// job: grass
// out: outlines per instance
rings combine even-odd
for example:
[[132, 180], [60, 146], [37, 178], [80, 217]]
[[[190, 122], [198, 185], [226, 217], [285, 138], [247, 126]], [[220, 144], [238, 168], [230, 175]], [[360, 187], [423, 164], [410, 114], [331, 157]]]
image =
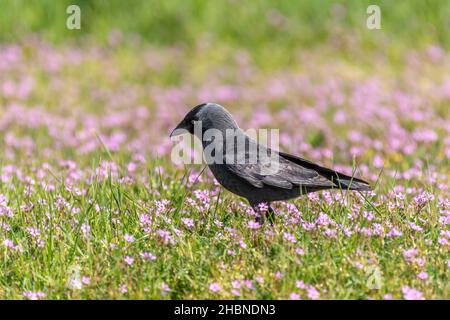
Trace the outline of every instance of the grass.
[[[345, 229], [370, 224], [362, 215], [355, 220], [347, 219], [352, 201], [361, 202], [366, 211], [376, 212], [377, 220], [390, 219], [404, 236], [391, 238], [365, 237], [357, 234], [346, 238], [341, 232], [337, 238], [330, 238], [320, 231], [295, 233], [296, 244], [287, 242], [284, 235], [289, 217], [282, 205], [277, 208], [280, 215], [273, 227], [266, 223], [260, 230], [249, 230], [247, 226], [248, 219], [236, 205], [236, 199], [229, 195], [221, 193], [211, 199], [206, 211], [183, 205], [183, 194], [193, 195], [174, 175], [161, 180], [155, 173], [150, 178], [151, 187], [140, 185], [127, 186], [108, 179], [85, 184], [86, 194], [80, 195], [68, 191], [63, 184], [50, 193], [37, 186], [32, 198], [27, 197], [20, 183], [13, 183], [18, 188], [9, 192], [4, 184], [0, 190], [14, 203], [37, 203], [31, 207], [14, 208], [15, 214], [11, 235], [14, 243], [21, 243], [27, 249], [22, 253], [9, 249], [3, 250], [1, 268], [1, 297], [8, 299], [20, 299], [25, 288], [34, 291], [44, 288], [48, 298], [60, 299], [173, 298], [234, 298], [229, 292], [211, 293], [207, 287], [213, 282], [221, 283], [226, 291], [231, 289], [230, 285], [233, 280], [260, 277], [265, 281], [254, 289], [241, 290], [244, 298], [269, 299], [288, 298], [290, 293], [298, 290], [294, 285], [299, 279], [310, 284], [316, 284], [322, 298], [381, 298], [385, 294], [395, 292], [406, 280], [420, 287], [421, 282], [401, 256], [403, 248], [416, 247], [425, 252], [429, 266], [427, 270], [431, 279], [425, 292], [431, 299], [448, 296], [446, 283], [448, 272], [443, 262], [448, 257], [447, 253], [437, 247], [420, 244], [427, 238], [436, 241], [438, 236], [438, 207], [436, 201], [430, 202], [419, 214], [427, 219], [426, 232], [419, 236], [407, 226], [405, 219], [417, 213], [408, 210], [393, 212], [382, 203], [376, 204], [371, 196], [366, 202], [356, 195], [347, 193], [344, 197], [349, 205], [338, 205], [334, 202], [328, 203], [321, 197], [320, 202], [302, 198], [294, 202], [304, 221], [314, 222], [318, 212], [323, 212]], [[173, 236], [174, 244], [164, 244], [164, 240], [142, 231], [140, 216], [144, 214], [155, 215], [153, 226], [172, 232], [182, 229], [181, 236]], [[383, 287], [379, 290], [367, 288], [370, 274], [369, 264], [381, 271]], [[37, 247], [23, 229], [24, 225], [40, 228], [44, 247]], [[81, 290], [70, 290], [69, 282], [87, 275], [91, 282]], [[180, 220], [188, 214], [196, 223], [195, 227], [188, 231]], [[170, 204], [163, 210], [156, 210], [152, 202], [167, 198]], [[157, 257], [155, 261], [148, 261], [140, 257], [141, 252], [150, 252]], [[90, 237], [83, 237], [81, 230], [84, 224], [90, 224]], [[241, 246], [226, 228], [233, 228], [242, 240]], [[124, 260], [124, 254], [135, 258], [133, 265], [127, 265]], [[125, 234], [134, 235], [135, 241], [129, 244], [123, 239]], [[163, 281], [172, 289], [166, 293], [160, 290]], [[211, 181], [195, 187], [209, 189]], [[130, 292], [125, 293], [118, 291], [125, 284]], [[295, 248], [304, 248], [304, 255], [297, 254]], [[282, 279], [277, 279], [277, 272], [283, 273]], [[221, 221], [224, 227], [218, 226], [214, 221]], [[231, 249], [235, 251], [235, 256], [226, 252]], [[156, 172], [149, 166], [149, 172]]]

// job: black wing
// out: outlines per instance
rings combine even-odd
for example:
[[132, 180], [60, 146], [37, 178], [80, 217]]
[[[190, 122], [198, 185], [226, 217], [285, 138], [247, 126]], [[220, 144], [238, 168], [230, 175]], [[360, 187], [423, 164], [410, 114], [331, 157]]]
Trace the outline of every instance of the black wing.
[[[261, 188], [266, 185], [287, 189], [291, 189], [298, 186], [316, 188], [322, 189], [327, 188], [337, 187], [333, 182], [320, 175], [317, 171], [301, 166], [290, 161], [281, 156], [277, 153], [272, 152], [271, 157], [257, 158], [257, 163], [240, 163], [224, 164], [224, 167], [229, 171], [257, 188]], [[250, 158], [246, 156], [246, 160]]]
[[372, 190], [368, 182], [361, 179], [346, 175], [328, 168], [323, 167], [313, 163], [305, 159], [295, 156], [286, 153], [280, 152], [280, 156], [287, 160], [300, 166], [307, 169], [313, 170], [330, 181], [334, 183], [337, 187], [341, 187], [343, 189], [355, 190], [364, 191], [368, 191]]

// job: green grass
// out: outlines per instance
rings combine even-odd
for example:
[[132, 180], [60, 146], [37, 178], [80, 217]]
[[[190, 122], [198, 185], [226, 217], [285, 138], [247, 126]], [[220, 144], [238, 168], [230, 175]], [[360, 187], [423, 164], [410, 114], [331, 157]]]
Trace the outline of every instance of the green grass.
[[[449, 256], [436, 246], [422, 247], [423, 238], [410, 230], [404, 222], [406, 217], [416, 215], [412, 210], [393, 212], [382, 204], [365, 203], [364, 207], [371, 211], [374, 204], [378, 220], [390, 219], [405, 234], [401, 237], [385, 238], [355, 236], [331, 238], [318, 231], [296, 233], [297, 244], [288, 244], [282, 235], [287, 231], [283, 222], [289, 215], [281, 215], [273, 227], [267, 224], [260, 230], [252, 231], [247, 226], [248, 219], [235, 205], [236, 199], [227, 194], [212, 198], [208, 213], [183, 204], [183, 195], [192, 196], [191, 191], [181, 183], [179, 174], [161, 180], [155, 173], [150, 178], [151, 186], [135, 185], [127, 186], [108, 180], [83, 186], [87, 192], [80, 196], [66, 190], [63, 184], [50, 193], [37, 187], [31, 200], [27, 198], [20, 183], [15, 182], [16, 189], [11, 191], [3, 184], [0, 189], [13, 203], [41, 203], [31, 208], [19, 208], [13, 205], [15, 216], [12, 228], [13, 241], [23, 245], [26, 253], [20, 254], [10, 250], [2, 250], [0, 278], [0, 296], [4, 299], [21, 298], [24, 290], [45, 290], [47, 297], [56, 299], [67, 298], [97, 299], [106, 298], [234, 298], [230, 293], [212, 294], [207, 287], [212, 282], [218, 282], [229, 292], [231, 281], [238, 279], [252, 279], [257, 276], [264, 278], [264, 283], [256, 285], [256, 290], [243, 290], [242, 297], [262, 299], [288, 298], [290, 293], [296, 291], [295, 281], [300, 279], [309, 284], [314, 284], [320, 290], [322, 298], [381, 298], [384, 294], [397, 292], [405, 281], [421, 286], [421, 280], [415, 278], [410, 265], [402, 259], [403, 248], [417, 247], [426, 254], [430, 281], [425, 292], [429, 298], [448, 297], [448, 270], [442, 262]], [[315, 221], [318, 212], [326, 213], [344, 228], [369, 223], [361, 216], [355, 220], [348, 220], [349, 207], [303, 199], [294, 202], [306, 221]], [[139, 222], [140, 214], [154, 215], [153, 227], [172, 231], [176, 228], [184, 231], [180, 237], [174, 236], [175, 244], [163, 244], [160, 239], [143, 232]], [[427, 220], [425, 237], [437, 241], [437, 204], [434, 200], [419, 213]], [[368, 265], [380, 269], [383, 287], [378, 291], [368, 288]], [[24, 225], [38, 227], [43, 232], [41, 237], [46, 244], [41, 248], [36, 247], [23, 229]], [[77, 274], [73, 271], [78, 269], [79, 275], [91, 277], [91, 283], [80, 290], [70, 290], [68, 283]], [[155, 218], [153, 200], [168, 199], [171, 204]], [[188, 216], [197, 222], [192, 231], [184, 228], [180, 218]], [[240, 247], [236, 238], [223, 230], [228, 227], [234, 229], [248, 248]], [[79, 229], [84, 223], [89, 223], [91, 236], [85, 239]], [[157, 257], [155, 261], [146, 261], [138, 255], [146, 250]], [[166, 295], [161, 293], [161, 282], [167, 283], [172, 290]], [[129, 267], [124, 261], [125, 254], [135, 258], [133, 265]], [[125, 243], [124, 234], [135, 235], [134, 243]], [[67, 207], [56, 205], [58, 197], [65, 198]], [[119, 286], [126, 284], [130, 293], [120, 293]], [[303, 248], [306, 254], [299, 257], [294, 248]], [[354, 195], [346, 195], [349, 202], [358, 201]], [[213, 223], [215, 219], [224, 223], [222, 228]], [[227, 254], [228, 249], [236, 250], [236, 256]], [[209, 188], [211, 182], [195, 186]], [[280, 280], [275, 277], [278, 271], [284, 274]], [[99, 205], [102, 209], [97, 212], [94, 205]], [[74, 209], [79, 209], [78, 213], [70, 213]], [[150, 165], [149, 172], [156, 172]], [[270, 237], [264, 232], [273, 232]], [[363, 266], [359, 270], [357, 262]], [[278, 208], [280, 213], [286, 210]], [[155, 196], [156, 191], [162, 195]]]
[[[338, 43], [340, 51], [353, 44], [354, 39], [359, 39], [367, 49], [382, 47], [389, 50], [391, 46], [404, 48], [437, 44], [449, 48], [450, 43], [449, 26], [450, 5], [447, 1], [431, 0], [424, 1], [418, 0], [393, 3], [389, 1], [345, 1], [341, 3], [330, 0], [308, 1], [274, 1], [264, 0], [245, 4], [231, 0], [205, 1], [196, 0], [190, 1], [140, 1], [134, 0], [125, 2], [120, 0], [74, 1], [65, 0], [56, 2], [49, 0], [31, 1], [19, 0], [15, 1], [1, 0], [0, 23], [0, 41], [19, 41], [32, 32], [38, 34], [47, 40], [57, 43], [65, 43], [79, 40], [87, 36], [97, 43], [107, 43], [111, 32], [121, 30], [127, 39], [137, 36], [150, 43], [165, 46], [170, 45], [195, 46], [201, 41], [240, 47], [245, 47], [250, 50], [256, 59], [268, 57], [267, 51], [283, 60], [279, 63], [288, 64], [295, 58], [292, 54], [292, 49], [307, 48], [331, 41]], [[71, 4], [80, 5], [82, 26], [80, 31], [67, 30], [66, 25], [66, 7]], [[382, 14], [382, 29], [373, 31], [366, 29], [367, 7], [371, 4], [379, 4]]]

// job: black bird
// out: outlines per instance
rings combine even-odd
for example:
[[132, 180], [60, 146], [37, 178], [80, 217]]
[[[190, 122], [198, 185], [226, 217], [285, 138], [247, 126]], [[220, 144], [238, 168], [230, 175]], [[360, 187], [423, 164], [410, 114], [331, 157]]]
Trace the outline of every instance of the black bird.
[[[307, 193], [327, 189], [338, 189], [364, 191], [370, 191], [371, 187], [368, 183], [360, 179], [346, 175], [296, 156], [267, 148], [253, 140], [240, 129], [230, 113], [223, 107], [214, 103], [205, 103], [196, 106], [191, 110], [171, 133], [170, 137], [188, 132], [197, 136], [202, 142], [204, 153], [208, 166], [219, 183], [226, 189], [247, 199], [257, 214], [257, 222], [263, 222], [263, 217], [260, 213], [259, 204], [267, 203], [266, 217], [273, 223], [274, 212], [270, 205], [272, 201], [286, 200], [294, 198]], [[244, 147], [235, 141], [244, 141]], [[235, 144], [226, 145], [232, 139]], [[201, 130], [194, 129], [201, 126]], [[222, 134], [222, 138], [217, 136]]]

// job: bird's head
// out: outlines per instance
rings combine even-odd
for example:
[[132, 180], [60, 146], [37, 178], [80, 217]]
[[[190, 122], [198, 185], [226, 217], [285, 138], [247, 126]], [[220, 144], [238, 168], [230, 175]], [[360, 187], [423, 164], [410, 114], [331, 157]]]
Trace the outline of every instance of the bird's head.
[[170, 137], [176, 136], [188, 132], [191, 134], [197, 133], [194, 126], [198, 125], [201, 130], [199, 133], [203, 134], [206, 130], [211, 129], [225, 130], [228, 129], [237, 129], [238, 127], [231, 115], [224, 107], [214, 103], [204, 103], [194, 107], [191, 111], [189, 111], [181, 122], [173, 130], [170, 135]]

